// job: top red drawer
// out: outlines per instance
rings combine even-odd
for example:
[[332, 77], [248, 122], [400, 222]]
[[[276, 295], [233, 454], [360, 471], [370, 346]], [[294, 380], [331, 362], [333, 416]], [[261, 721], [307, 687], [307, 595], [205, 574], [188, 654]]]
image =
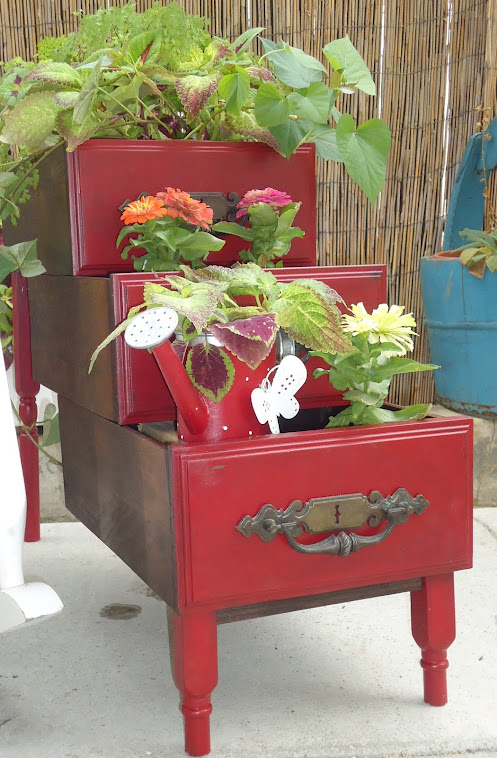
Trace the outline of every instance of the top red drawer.
[[[314, 145], [307, 145], [299, 148], [289, 161], [263, 143], [242, 143], [187, 141], [146, 141], [91, 139], [71, 153], [59, 150], [40, 165], [40, 184], [16, 228], [6, 225], [5, 244], [33, 238], [38, 238], [38, 254], [49, 274], [99, 276], [115, 272], [133, 271], [132, 262], [122, 260], [114, 245], [122, 225], [118, 208], [126, 199], [133, 200], [142, 192], [154, 194], [168, 185], [189, 192], [217, 192], [242, 196], [246, 191], [270, 186], [288, 193], [294, 201], [301, 201], [302, 205], [295, 223], [305, 231], [305, 238], [295, 240], [285, 260], [286, 265], [297, 266], [316, 265], [316, 189]], [[209, 263], [232, 264], [246, 243], [239, 238], [229, 238], [221, 252], [210, 254]]]

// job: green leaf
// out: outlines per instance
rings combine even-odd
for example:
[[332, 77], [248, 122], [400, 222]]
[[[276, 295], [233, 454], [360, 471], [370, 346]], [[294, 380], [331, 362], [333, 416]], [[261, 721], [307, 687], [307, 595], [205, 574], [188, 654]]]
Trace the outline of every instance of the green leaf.
[[239, 69], [236, 73], [223, 76], [219, 81], [218, 86], [218, 91], [219, 95], [226, 103], [226, 112], [233, 116], [237, 116], [240, 112], [242, 107], [249, 96], [250, 92], [250, 79], [247, 73], [243, 69]]
[[316, 81], [311, 84], [304, 95], [296, 92], [289, 94], [288, 99], [292, 112], [296, 115], [321, 124], [327, 124], [329, 113], [329, 102], [328, 89], [322, 81]]
[[307, 138], [306, 142], [313, 142], [316, 146], [316, 153], [318, 157], [338, 163], [342, 163], [343, 160], [338, 148], [337, 144], [336, 129], [329, 127], [318, 125]]
[[352, 86], [370, 95], [376, 95], [376, 88], [368, 67], [358, 51], [350, 41], [349, 37], [345, 36], [344, 38], [338, 39], [329, 43], [323, 48], [323, 52], [330, 63], [334, 70], [342, 74], [344, 84], [348, 86]]
[[36, 240], [18, 243], [11, 246], [0, 246], [0, 283], [10, 273], [19, 270], [22, 275], [26, 277], [36, 276], [44, 273], [46, 269], [38, 259], [36, 251]]
[[281, 212], [278, 221], [275, 236], [280, 237], [288, 232], [301, 206], [301, 203], [289, 203]]
[[192, 253], [196, 252], [201, 253], [206, 253], [212, 251], [220, 251], [226, 242], [209, 233], [200, 231], [201, 232], [191, 233], [187, 232], [190, 236], [177, 245], [181, 253]]
[[397, 411], [393, 411], [385, 408], [376, 408], [370, 407], [366, 409], [360, 420], [360, 424], [371, 424], [411, 420], [420, 420], [426, 417], [431, 408], [431, 404], [415, 404]]
[[73, 117], [74, 124], [82, 124], [92, 106], [94, 98], [98, 90], [99, 81], [101, 66], [101, 58], [97, 63], [86, 80], [81, 90], [77, 101], [74, 106]]
[[337, 124], [336, 131], [336, 139], [338, 148], [344, 161], [346, 170], [355, 183], [361, 188], [371, 202], [374, 203], [377, 198], [385, 180], [386, 168], [391, 142], [390, 131], [385, 123], [377, 119], [372, 119], [359, 126], [356, 131], [353, 118], [348, 114], [343, 114]]
[[486, 233], [481, 230], [477, 230], [466, 228], [460, 232], [460, 236], [472, 243], [478, 243], [477, 247], [488, 247], [497, 250], [497, 234]]
[[212, 225], [212, 231], [219, 232], [219, 233], [232, 235], [243, 239], [247, 241], [253, 241], [253, 230], [234, 222], [226, 222], [222, 221]]
[[[266, 53], [270, 53], [267, 58], [277, 78], [284, 84], [295, 89], [306, 89], [313, 81], [322, 81], [322, 72], [309, 62], [308, 58], [312, 58], [301, 51], [301, 55], [295, 54], [295, 48], [291, 48], [283, 43], [276, 44], [271, 41], [264, 38], [260, 38], [262, 44]], [[318, 63], [315, 59], [311, 59]]]
[[45, 91], [25, 96], [5, 118], [1, 140], [9, 144], [22, 145], [32, 149], [37, 149], [43, 146], [44, 141], [54, 130], [57, 114], [59, 110], [53, 98], [53, 92]]
[[256, 95], [254, 113], [258, 123], [262, 126], [270, 127], [278, 125], [285, 121], [290, 113], [290, 105], [288, 100], [282, 95], [274, 84], [268, 83], [264, 83], [259, 86]]
[[288, 119], [287, 121], [280, 125], [274, 127], [270, 127], [269, 130], [277, 142], [283, 155], [288, 158], [293, 154], [304, 138], [307, 133], [306, 125], [301, 122]]
[[155, 292], [151, 292], [146, 284], [144, 288], [145, 299], [148, 304], [152, 304], [170, 307], [177, 312], [187, 317], [194, 325], [198, 332], [201, 332], [207, 325], [214, 312], [216, 306], [218, 302], [218, 291], [213, 287], [208, 288], [192, 287], [192, 291], [187, 295], [179, 298], [177, 293], [172, 293], [165, 288], [162, 293]]
[[145, 51], [158, 35], [157, 30], [149, 30], [141, 33], [126, 42], [123, 51], [125, 55], [129, 55], [134, 62], [138, 61]]
[[88, 374], [90, 374], [93, 368], [95, 362], [101, 351], [107, 346], [123, 332], [124, 332], [128, 325], [136, 314], [141, 306], [133, 309], [133, 315], [131, 315], [131, 310], [127, 318], [116, 327], [97, 347], [91, 356], [88, 370]]
[[75, 87], [80, 87], [83, 81], [81, 75], [73, 67], [66, 63], [62, 62], [51, 62], [47, 63], [43, 63], [39, 65], [25, 77], [25, 81], [34, 81], [51, 83]]
[[282, 297], [273, 303], [272, 307], [276, 315], [277, 323], [287, 331], [289, 336], [309, 349], [335, 353], [348, 353], [352, 348], [351, 343], [342, 329], [340, 316], [337, 308], [333, 305], [320, 293], [308, 285], [297, 282], [292, 282], [283, 290]]
[[286, 49], [290, 50], [298, 61], [303, 65], [308, 68], [310, 68], [322, 73], [326, 73], [326, 68], [319, 60], [312, 56], [306, 53], [301, 49], [286, 44]]
[[416, 372], [434, 370], [440, 368], [438, 365], [432, 364], [423, 364], [409, 358], [405, 358], [397, 356], [389, 358], [387, 365], [374, 367], [374, 377], [375, 381], [381, 381], [385, 379], [389, 379], [395, 375]]
[[49, 403], [45, 408], [44, 417], [42, 422], [43, 430], [43, 447], [48, 447], [59, 442], [60, 440], [59, 417], [56, 406], [52, 403]]
[[497, 255], [493, 255], [487, 258], [487, 266], [490, 272], [495, 272], [497, 269]]
[[233, 42], [232, 42], [230, 46], [232, 50], [238, 53], [243, 52], [249, 48], [251, 44], [255, 37], [263, 31], [265, 27], [258, 27], [249, 29], [244, 32]]

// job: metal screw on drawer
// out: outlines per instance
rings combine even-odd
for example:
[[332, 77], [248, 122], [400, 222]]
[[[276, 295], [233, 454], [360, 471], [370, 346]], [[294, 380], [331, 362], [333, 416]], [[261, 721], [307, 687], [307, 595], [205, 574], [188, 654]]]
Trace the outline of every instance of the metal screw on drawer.
[[263, 522], [263, 526], [265, 530], [273, 534], [278, 532], [279, 528], [275, 521], [272, 519], [267, 519]]

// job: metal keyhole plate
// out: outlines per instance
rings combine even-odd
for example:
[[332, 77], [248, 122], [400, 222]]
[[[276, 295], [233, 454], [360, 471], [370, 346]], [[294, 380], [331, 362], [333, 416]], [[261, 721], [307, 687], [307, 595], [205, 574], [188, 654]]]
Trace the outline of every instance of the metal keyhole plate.
[[173, 310], [166, 307], [156, 307], [143, 312], [135, 317], [126, 328], [124, 335], [126, 343], [131, 347], [138, 349], [152, 349], [159, 346], [172, 335], [178, 324], [178, 314]]

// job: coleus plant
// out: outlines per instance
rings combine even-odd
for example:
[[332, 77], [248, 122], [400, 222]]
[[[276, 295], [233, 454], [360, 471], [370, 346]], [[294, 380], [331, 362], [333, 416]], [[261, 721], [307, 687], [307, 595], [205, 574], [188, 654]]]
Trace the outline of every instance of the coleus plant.
[[[254, 262], [264, 268], [284, 265], [281, 258], [289, 252], [293, 239], [304, 237], [304, 231], [298, 227], [292, 227], [293, 221], [302, 203], [294, 203], [289, 195], [273, 188], [269, 187], [262, 190], [249, 190], [237, 204], [236, 218], [240, 219], [240, 223], [220, 221], [213, 226], [213, 231], [237, 236], [251, 243], [250, 249], [241, 251], [238, 255], [242, 261]], [[248, 217], [249, 226], [242, 222]]]
[[118, 249], [127, 236], [127, 243], [120, 255], [124, 260], [132, 250], [145, 250], [145, 254], [131, 257], [136, 271], [174, 271], [179, 269], [182, 262], [187, 262], [194, 268], [199, 267], [210, 251], [218, 251], [224, 246], [225, 242], [207, 232], [213, 220], [213, 210], [208, 205], [193, 198], [187, 193], [167, 186], [164, 190], [153, 196], [148, 195], [127, 204], [121, 216], [125, 224], [118, 235], [116, 243]]
[[[141, 14], [130, 4], [83, 16], [78, 31], [59, 38], [46, 38], [39, 44], [35, 61], [14, 60], [6, 63], [0, 83], [0, 219], [19, 217], [19, 204], [25, 201], [37, 180], [37, 165], [62, 143], [69, 152], [92, 137], [156, 140], [244, 140], [265, 142], [287, 158], [303, 143], [314, 143], [318, 157], [344, 164], [346, 171], [373, 203], [383, 186], [391, 136], [387, 125], [374, 117], [357, 126], [352, 116], [342, 112], [339, 102], [343, 94], [363, 93], [374, 96], [375, 88], [368, 67], [347, 36], [324, 45], [322, 61], [282, 41], [276, 42], [261, 37], [262, 27], [249, 29], [232, 42], [211, 36], [206, 30], [206, 19], [186, 14], [178, 4], [156, 4]], [[261, 57], [250, 50], [257, 40], [265, 51]]]
[[[164, 276], [160, 281], [146, 283], [144, 287], [144, 303], [130, 310], [127, 318], [97, 348], [91, 359], [90, 370], [100, 351], [123, 331], [140, 309], [161, 306], [172, 308], [180, 315], [181, 331], [176, 348], [185, 360], [185, 367], [193, 383], [201, 393], [215, 402], [220, 402], [233, 385], [234, 375], [233, 355], [253, 370], [271, 353], [279, 329], [283, 328], [289, 336], [309, 349], [337, 354], [349, 353], [353, 346], [342, 325], [337, 304], [341, 299], [338, 293], [320, 281], [304, 279], [283, 283], [253, 262], [236, 264], [230, 268], [211, 266], [196, 270], [182, 266], [184, 276], [172, 275]], [[222, 345], [213, 345], [207, 338], [211, 333]], [[200, 335], [206, 335], [204, 340], [195, 340], [194, 346], [189, 346], [189, 342]]]
[[382, 407], [387, 397], [392, 379], [395, 375], [435, 369], [439, 367], [432, 364], [422, 364], [405, 356], [413, 349], [412, 337], [416, 323], [412, 314], [403, 314], [404, 306], [381, 304], [369, 314], [362, 303], [351, 306], [351, 313], [342, 315], [343, 330], [351, 337], [352, 349], [346, 354], [313, 350], [312, 354], [322, 358], [329, 368], [319, 368], [314, 371], [314, 376], [328, 375], [330, 383], [338, 390], [344, 392], [343, 398], [351, 404], [329, 419], [328, 428], [425, 418], [430, 409], [430, 404], [416, 404], [395, 411]]

